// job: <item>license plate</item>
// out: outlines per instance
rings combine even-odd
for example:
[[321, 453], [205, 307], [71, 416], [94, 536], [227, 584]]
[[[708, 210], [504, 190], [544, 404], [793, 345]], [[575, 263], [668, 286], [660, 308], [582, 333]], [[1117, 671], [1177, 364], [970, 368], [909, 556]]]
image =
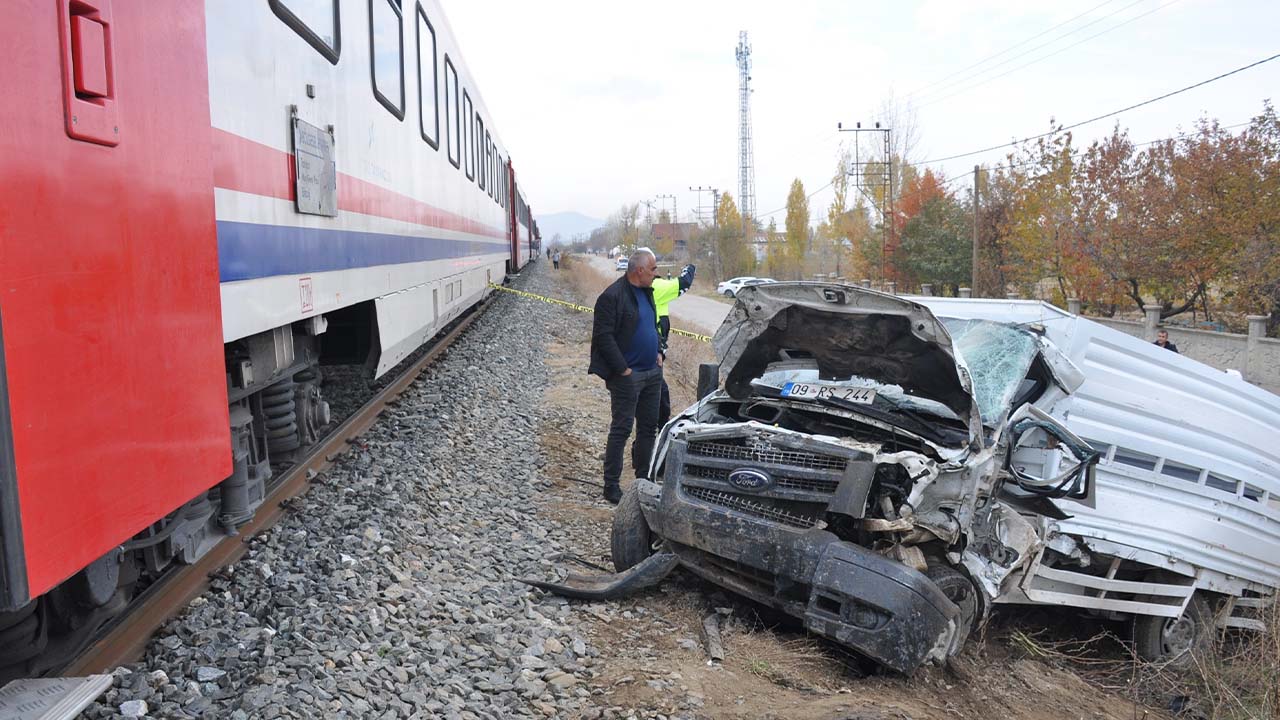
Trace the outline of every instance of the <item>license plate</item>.
[[877, 394], [874, 388], [853, 388], [845, 386], [820, 383], [804, 383], [788, 382], [782, 388], [781, 395], [788, 398], [809, 399], [826, 399], [831, 398], [859, 404], [872, 404]]

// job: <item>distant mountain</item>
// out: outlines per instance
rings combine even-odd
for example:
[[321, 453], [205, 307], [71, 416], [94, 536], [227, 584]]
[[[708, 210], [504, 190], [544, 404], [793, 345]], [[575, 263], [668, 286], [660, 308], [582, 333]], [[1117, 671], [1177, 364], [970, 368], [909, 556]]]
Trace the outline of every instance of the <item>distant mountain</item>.
[[570, 243], [578, 235], [589, 235], [591, 231], [604, 225], [606, 221], [589, 217], [577, 212], [571, 211], [541, 215], [536, 218], [543, 241], [549, 243], [556, 234], [560, 234], [562, 243]]

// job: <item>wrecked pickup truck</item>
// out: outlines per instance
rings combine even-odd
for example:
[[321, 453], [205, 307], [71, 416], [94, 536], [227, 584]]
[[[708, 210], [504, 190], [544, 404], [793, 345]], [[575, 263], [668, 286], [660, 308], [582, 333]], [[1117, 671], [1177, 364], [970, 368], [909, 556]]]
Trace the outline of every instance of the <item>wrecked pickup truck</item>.
[[801, 619], [806, 627], [902, 673], [955, 654], [995, 603], [1063, 604], [1115, 619], [1132, 619], [1137, 650], [1149, 659], [1176, 659], [1210, 637], [1215, 626], [1258, 627], [1257, 613], [1280, 583], [1280, 399], [1232, 376], [1040, 302], [897, 297], [850, 286], [800, 282], [744, 288], [713, 342], [725, 381], [668, 424], [659, 438], [648, 477], [632, 484], [615, 514], [611, 549], [618, 572], [578, 595], [596, 597], [654, 582], [678, 564], [719, 585]]

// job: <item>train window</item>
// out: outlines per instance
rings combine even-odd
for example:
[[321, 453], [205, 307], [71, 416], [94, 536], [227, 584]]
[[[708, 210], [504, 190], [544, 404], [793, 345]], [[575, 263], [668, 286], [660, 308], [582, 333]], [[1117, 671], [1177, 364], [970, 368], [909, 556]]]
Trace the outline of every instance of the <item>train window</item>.
[[456, 168], [460, 168], [461, 147], [459, 133], [459, 118], [460, 114], [458, 98], [458, 80], [457, 73], [449, 56], [445, 54], [445, 100], [446, 134], [447, 149], [449, 160]]
[[421, 126], [421, 136], [434, 149], [438, 150], [439, 146], [438, 76], [435, 32], [420, 2], [417, 9], [418, 73]]
[[398, 0], [369, 0], [371, 69], [375, 99], [399, 120], [404, 119], [403, 49], [402, 16]]
[[491, 136], [486, 132], [484, 148], [481, 151], [485, 159], [486, 172], [490, 175], [488, 194], [490, 198], [496, 200], [497, 196], [497, 192], [495, 176], [496, 174], [492, 152]]
[[462, 143], [465, 155], [465, 174], [469, 180], [474, 180], [476, 171], [476, 152], [475, 145], [477, 140], [474, 136], [473, 117], [473, 106], [468, 92], [463, 89], [463, 112], [461, 125]]
[[[491, 171], [489, 167], [486, 163], [480, 163], [481, 170], [478, 174], [478, 180], [480, 188], [492, 194], [490, 178]], [[474, 134], [477, 147], [477, 154], [479, 153], [478, 146], [482, 138], [486, 137], [484, 123], [478, 112], [475, 116], [475, 122], [476, 128]]]
[[485, 143], [485, 148], [484, 148], [486, 164], [492, 171], [494, 167], [494, 155], [495, 157], [494, 149], [490, 135], [486, 132]]
[[337, 64], [340, 53], [340, 43], [339, 0], [268, 0], [269, 6], [275, 15], [279, 18], [332, 64]]

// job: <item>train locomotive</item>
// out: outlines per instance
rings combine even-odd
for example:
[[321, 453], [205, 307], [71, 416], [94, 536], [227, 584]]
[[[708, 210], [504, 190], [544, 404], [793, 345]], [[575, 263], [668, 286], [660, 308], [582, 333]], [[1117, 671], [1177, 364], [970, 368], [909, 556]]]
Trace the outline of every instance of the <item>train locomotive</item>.
[[540, 237], [511, 159], [437, 0], [13, 0], [0, 35], [12, 58], [0, 81], [6, 100], [0, 108], [0, 542], [0, 679], [46, 672], [127, 603], [136, 588], [176, 564], [189, 563], [252, 517], [278, 471], [317, 438], [331, 418], [320, 386], [324, 364], [359, 364], [381, 376], [539, 255]]

